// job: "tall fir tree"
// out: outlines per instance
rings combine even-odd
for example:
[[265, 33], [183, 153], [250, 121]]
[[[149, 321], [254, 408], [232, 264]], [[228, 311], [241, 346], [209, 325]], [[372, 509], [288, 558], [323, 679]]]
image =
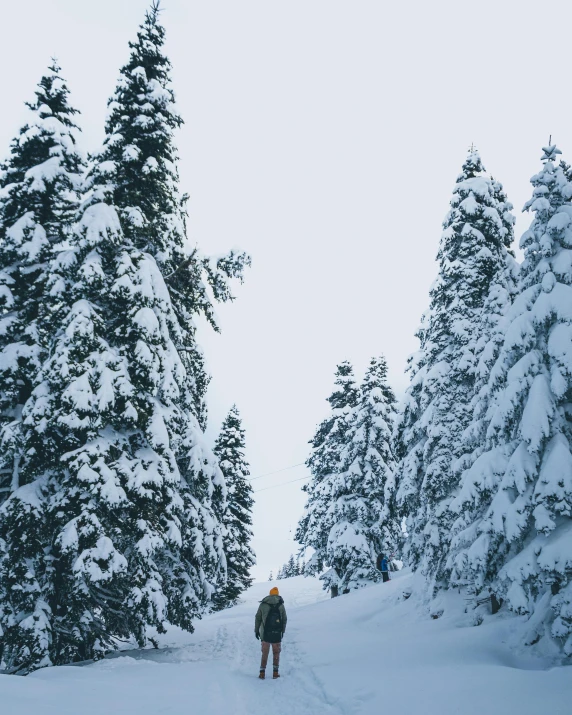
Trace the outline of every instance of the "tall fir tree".
[[20, 441], [20, 420], [22, 408], [32, 391], [36, 375], [49, 347], [51, 323], [45, 324], [39, 317], [46, 295], [46, 285], [49, 278], [47, 267], [54, 252], [68, 238], [79, 203], [78, 193], [84, 168], [82, 157], [77, 147], [78, 129], [74, 121], [77, 111], [68, 103], [69, 92], [55, 60], [37, 86], [35, 102], [28, 104], [31, 117], [12, 143], [9, 157], [0, 170], [0, 384], [0, 503], [19, 485]]
[[57, 322], [50, 314], [47, 306], [52, 306], [50, 265], [70, 236], [79, 198], [83, 161], [77, 146], [78, 129], [74, 121], [75, 109], [69, 105], [69, 91], [54, 61], [38, 85], [35, 102], [28, 105], [32, 116], [11, 145], [10, 156], [2, 168], [0, 190], [0, 379], [2, 386], [0, 393], [0, 502], [13, 495], [0, 509], [0, 661], [15, 672], [49, 664], [49, 646], [52, 638], [50, 606], [47, 599], [51, 567], [46, 551], [49, 540], [45, 509], [45, 484], [30, 477], [25, 470], [30, 448], [23, 439], [22, 411], [38, 381], [40, 367], [48, 352]]
[[464, 476], [463, 488], [456, 500], [457, 511], [468, 510], [472, 517], [470, 547], [466, 538], [454, 561], [453, 579], [474, 582], [476, 589], [490, 589], [516, 613], [530, 615], [526, 640], [531, 643], [548, 634], [560, 644], [567, 655], [572, 655], [572, 564], [570, 560], [572, 527], [572, 357], [572, 187], [562, 167], [555, 164], [560, 151], [553, 145], [543, 148], [543, 169], [532, 178], [533, 196], [524, 207], [535, 214], [529, 230], [524, 233], [520, 244], [525, 254], [520, 273], [517, 297], [509, 313], [504, 342], [490, 376], [489, 389], [493, 397], [487, 414], [486, 447]]
[[479, 492], [473, 492], [474, 498], [470, 504], [462, 495], [467, 491], [466, 482], [472, 479], [472, 466], [486, 449], [487, 441], [487, 430], [490, 419], [489, 411], [494, 401], [494, 387], [490, 381], [491, 372], [501, 351], [509, 321], [509, 312], [518, 290], [519, 266], [511, 249], [513, 216], [510, 212], [513, 207], [507, 200], [501, 184], [495, 182], [496, 195], [506, 226], [507, 242], [506, 263], [499, 262], [497, 274], [491, 283], [488, 296], [485, 300], [476, 336], [474, 349], [475, 381], [471, 405], [472, 419], [462, 438], [462, 447], [465, 451], [453, 466], [460, 480], [458, 493], [452, 501], [450, 507], [454, 520], [450, 530], [452, 538], [447, 557], [446, 570], [450, 577], [450, 586], [470, 585], [472, 590], [476, 585], [472, 575], [463, 567], [467, 560], [467, 555], [475, 539], [476, 523], [482, 518], [483, 512], [488, 507], [489, 487], [481, 483]]
[[[87, 184], [98, 197], [102, 197], [117, 209], [126, 243], [153, 257], [167, 290], [172, 314], [176, 320], [170, 331], [170, 338], [184, 372], [184, 381], [176, 396], [181, 411], [172, 443], [178, 469], [191, 497], [186, 506], [192, 526], [188, 538], [196, 542], [192, 554], [203, 554], [195, 566], [204, 583], [204, 597], [208, 600], [215, 589], [224, 586], [225, 576], [221, 518], [225, 508], [224, 481], [216, 459], [209, 450], [202, 434], [206, 424], [205, 393], [209, 381], [201, 351], [196, 340], [195, 318], [202, 314], [217, 331], [213, 302], [232, 300], [230, 278], [242, 279], [243, 271], [249, 260], [248, 255], [234, 251], [217, 259], [205, 258], [188, 239], [186, 231], [186, 196], [180, 194], [174, 131], [183, 123], [176, 110], [170, 77], [171, 65], [164, 53], [165, 31], [160, 22], [159, 2], [154, 2], [139, 30], [136, 41], [130, 44], [130, 60], [122, 69], [116, 90], [110, 101], [103, 148], [93, 159]], [[195, 533], [204, 535], [205, 543], [196, 538]]]
[[[393, 439], [393, 429], [397, 411], [397, 402], [393, 391], [388, 382], [386, 358], [382, 356], [371, 360], [360, 389], [360, 397], [354, 413], [352, 439], [344, 458], [349, 469], [358, 465], [363, 476], [363, 483], [360, 487], [365, 495], [372, 495], [371, 514], [367, 520], [370, 530], [370, 541], [376, 555], [383, 551], [386, 555], [400, 551], [403, 543], [403, 536], [396, 504], [396, 482], [395, 477], [397, 465], [394, 452]], [[379, 515], [373, 516], [379, 508]]]
[[[497, 203], [501, 222], [500, 231], [506, 251], [500, 250], [496, 257], [496, 273], [490, 283], [488, 294], [485, 299], [471, 349], [474, 356], [473, 361], [475, 367], [473, 397], [471, 404], [472, 420], [462, 440], [463, 447], [475, 447], [476, 451], [470, 456], [473, 460], [484, 440], [483, 426], [487, 423], [485, 417], [490, 396], [488, 389], [488, 382], [491, 370], [497, 358], [503, 343], [508, 312], [517, 293], [517, 286], [519, 267], [511, 247], [514, 241], [514, 225], [513, 206], [507, 199], [502, 184], [493, 180], [494, 197]], [[465, 459], [461, 458], [459, 466], [464, 466]]]
[[[3, 618], [6, 666], [24, 671], [43, 663], [56, 664], [99, 657], [114, 646], [114, 638], [134, 636], [143, 645], [149, 624], [161, 630], [166, 620], [190, 629], [203, 589], [200, 569], [185, 558], [198, 544], [187, 547], [185, 537], [197, 540], [199, 524], [187, 527], [188, 516], [183, 506], [187, 490], [182, 487], [174, 447], [187, 417], [177, 404], [186, 378], [169, 333], [178, 329], [164, 282], [153, 258], [126, 244], [115, 207], [98, 200], [97, 190], [89, 198], [78, 227], [77, 245], [55, 259], [51, 273], [55, 289], [74, 286], [59, 298], [66, 303], [62, 325], [48, 360], [43, 365], [37, 385], [23, 410], [24, 437], [27, 459], [20, 467], [26, 486], [15, 492], [5, 507], [9, 518], [15, 509], [25, 514], [31, 491], [42, 496], [45, 519], [32, 526], [26, 536], [43, 547], [39, 559], [46, 577], [40, 597], [47, 605], [49, 635], [42, 634], [43, 651], [26, 652], [14, 603]], [[15, 528], [5, 536], [6, 564], [17, 574], [20, 532]], [[42, 530], [48, 538], [42, 544]]]
[[256, 563], [255, 555], [252, 549], [252, 513], [253, 503], [252, 488], [248, 479], [250, 473], [249, 466], [245, 458], [245, 434], [237, 407], [233, 406], [223, 423], [221, 431], [215, 443], [214, 452], [219, 461], [219, 465], [225, 480], [227, 492], [227, 501], [222, 520], [224, 530], [223, 545], [227, 566], [227, 582], [218, 599], [220, 605], [234, 605], [239, 597], [253, 582], [249, 569]]
[[355, 384], [353, 367], [347, 360], [336, 367], [335, 384], [337, 388], [328, 399], [332, 412], [318, 427], [316, 433], [311, 441], [312, 452], [306, 463], [312, 474], [311, 482], [301, 487], [308, 495], [304, 513], [297, 527], [295, 539], [304, 549], [311, 548], [314, 552], [305, 567], [305, 575], [319, 575], [327, 563], [326, 554], [328, 535], [323, 526], [325, 517], [330, 504], [328, 485], [328, 479], [338, 468], [345, 437], [345, 423], [350, 412], [357, 402], [358, 390]]
[[395, 463], [392, 446], [392, 432], [396, 399], [387, 381], [387, 367], [385, 358], [372, 358], [360, 388], [357, 403], [344, 421], [343, 446], [337, 468], [322, 486], [322, 490], [327, 493], [330, 501], [322, 522], [322, 529], [328, 534], [324, 562], [331, 568], [321, 577], [326, 585], [342, 591], [359, 587], [378, 580], [381, 575], [376, 566], [376, 555], [397, 550], [401, 542], [401, 531], [398, 519], [394, 513]]
[[479, 344], [483, 307], [499, 270], [505, 267], [512, 234], [512, 218], [504, 195], [498, 183], [485, 176], [480, 156], [476, 151], [470, 151], [454, 188], [450, 211], [446, 217], [438, 255], [439, 273], [430, 293], [430, 309], [424, 317], [419, 333], [420, 351], [410, 362], [411, 382], [396, 429], [396, 446], [399, 459], [397, 501], [408, 522], [408, 561], [415, 568], [419, 568], [430, 580], [431, 589], [444, 580], [449, 536], [453, 516], [449, 506], [457, 488], [459, 477], [455, 468], [457, 459], [464, 453], [463, 433], [471, 422], [476, 369], [476, 351]]
[[202, 352], [196, 342], [195, 317], [203, 314], [214, 329], [218, 330], [213, 301], [233, 300], [228, 279], [242, 279], [244, 269], [250, 262], [248, 255], [233, 250], [227, 255], [215, 258], [203, 256], [187, 237], [187, 197], [179, 192], [178, 157], [173, 133], [184, 124], [176, 109], [175, 98], [170, 79], [171, 63], [164, 53], [165, 30], [160, 21], [160, 2], [156, 0], [146, 15], [135, 42], [130, 43], [130, 60], [122, 69], [116, 91], [109, 101], [104, 143], [91, 168], [88, 183], [103, 188], [111, 203], [117, 207], [126, 239], [139, 249], [152, 255], [159, 266], [170, 293], [173, 308], [181, 325], [186, 328], [180, 332], [177, 348], [190, 378], [186, 397], [202, 428], [206, 425], [205, 395], [209, 382]]
[[[201, 312], [214, 323], [212, 301], [231, 299], [228, 278], [241, 277], [248, 257], [234, 254], [214, 262], [201, 258], [186, 240], [184, 202], [179, 200], [173, 140], [172, 93], [168, 86], [168, 63], [161, 50], [164, 35], [156, 4], [145, 18], [111, 107], [104, 150], [94, 160], [86, 187], [87, 193], [73, 236], [50, 264], [45, 318], [60, 327], [23, 410], [25, 461], [20, 467], [22, 487], [10, 497], [2, 522], [4, 584], [9, 588], [22, 573], [28, 581], [23, 593], [5, 597], [0, 622], [3, 632], [3, 661], [12, 672], [25, 672], [42, 665], [99, 657], [114, 646], [116, 638], [133, 636], [143, 645], [149, 625], [161, 630], [167, 621], [192, 631], [192, 619], [208, 606], [216, 586], [226, 582], [221, 515], [226, 497], [223, 474], [204, 440], [203, 390], [207, 381], [192, 319]], [[127, 113], [131, 119], [122, 128], [136, 133], [121, 135], [116, 124]], [[131, 161], [144, 154], [141, 171], [131, 171]], [[18, 547], [22, 523], [27, 525], [25, 549]], [[38, 562], [36, 571], [26, 569], [32, 549]]]

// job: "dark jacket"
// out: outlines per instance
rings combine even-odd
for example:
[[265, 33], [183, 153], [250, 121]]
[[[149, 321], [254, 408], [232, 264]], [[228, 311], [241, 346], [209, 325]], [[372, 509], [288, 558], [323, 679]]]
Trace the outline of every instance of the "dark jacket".
[[276, 596], [267, 596], [261, 601], [255, 617], [255, 634], [259, 635], [262, 641], [264, 638], [264, 629], [267, 617], [270, 611], [271, 606], [279, 604], [279, 608], [282, 626], [282, 634], [283, 636], [286, 629], [287, 618], [286, 611], [283, 600], [280, 596]]

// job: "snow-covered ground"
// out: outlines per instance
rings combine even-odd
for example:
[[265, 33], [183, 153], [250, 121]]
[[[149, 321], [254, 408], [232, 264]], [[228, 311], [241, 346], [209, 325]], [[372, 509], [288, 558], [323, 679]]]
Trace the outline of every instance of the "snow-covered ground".
[[176, 630], [161, 637], [161, 650], [126, 651], [93, 665], [44, 669], [26, 677], [0, 676], [0, 712], [4, 715], [258, 715], [377, 715], [384, 712], [405, 715], [568, 715], [572, 712], [572, 668], [554, 666], [553, 662], [513, 644], [516, 619], [488, 616], [479, 627], [468, 626], [457, 599], [449, 604], [443, 617], [433, 621], [422, 611], [414, 596], [404, 601], [401, 594], [412, 587], [412, 576], [400, 572], [391, 581], [329, 601], [316, 580], [298, 577], [277, 582], [288, 609], [289, 623], [283, 647], [280, 681], [258, 681], [259, 644], [254, 637], [254, 615], [257, 604], [273, 584], [254, 584], [238, 607], [208, 617], [199, 623], [193, 636]]

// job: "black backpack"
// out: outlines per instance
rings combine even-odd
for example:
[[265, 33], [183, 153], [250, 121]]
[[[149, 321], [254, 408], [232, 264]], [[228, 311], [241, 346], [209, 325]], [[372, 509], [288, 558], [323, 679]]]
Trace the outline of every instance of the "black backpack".
[[270, 643], [277, 643], [281, 641], [282, 637], [282, 620], [280, 611], [280, 607], [284, 602], [280, 596], [278, 603], [270, 606], [270, 609], [265, 622], [264, 629], [264, 634], [263, 641]]

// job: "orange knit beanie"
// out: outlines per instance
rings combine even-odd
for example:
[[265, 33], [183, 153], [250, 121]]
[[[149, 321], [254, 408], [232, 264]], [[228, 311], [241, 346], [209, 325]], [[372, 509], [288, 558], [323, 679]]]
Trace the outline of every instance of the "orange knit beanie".
[[279, 589], [276, 587], [274, 587], [270, 590], [269, 595], [274, 596], [278, 596], [279, 594]]

